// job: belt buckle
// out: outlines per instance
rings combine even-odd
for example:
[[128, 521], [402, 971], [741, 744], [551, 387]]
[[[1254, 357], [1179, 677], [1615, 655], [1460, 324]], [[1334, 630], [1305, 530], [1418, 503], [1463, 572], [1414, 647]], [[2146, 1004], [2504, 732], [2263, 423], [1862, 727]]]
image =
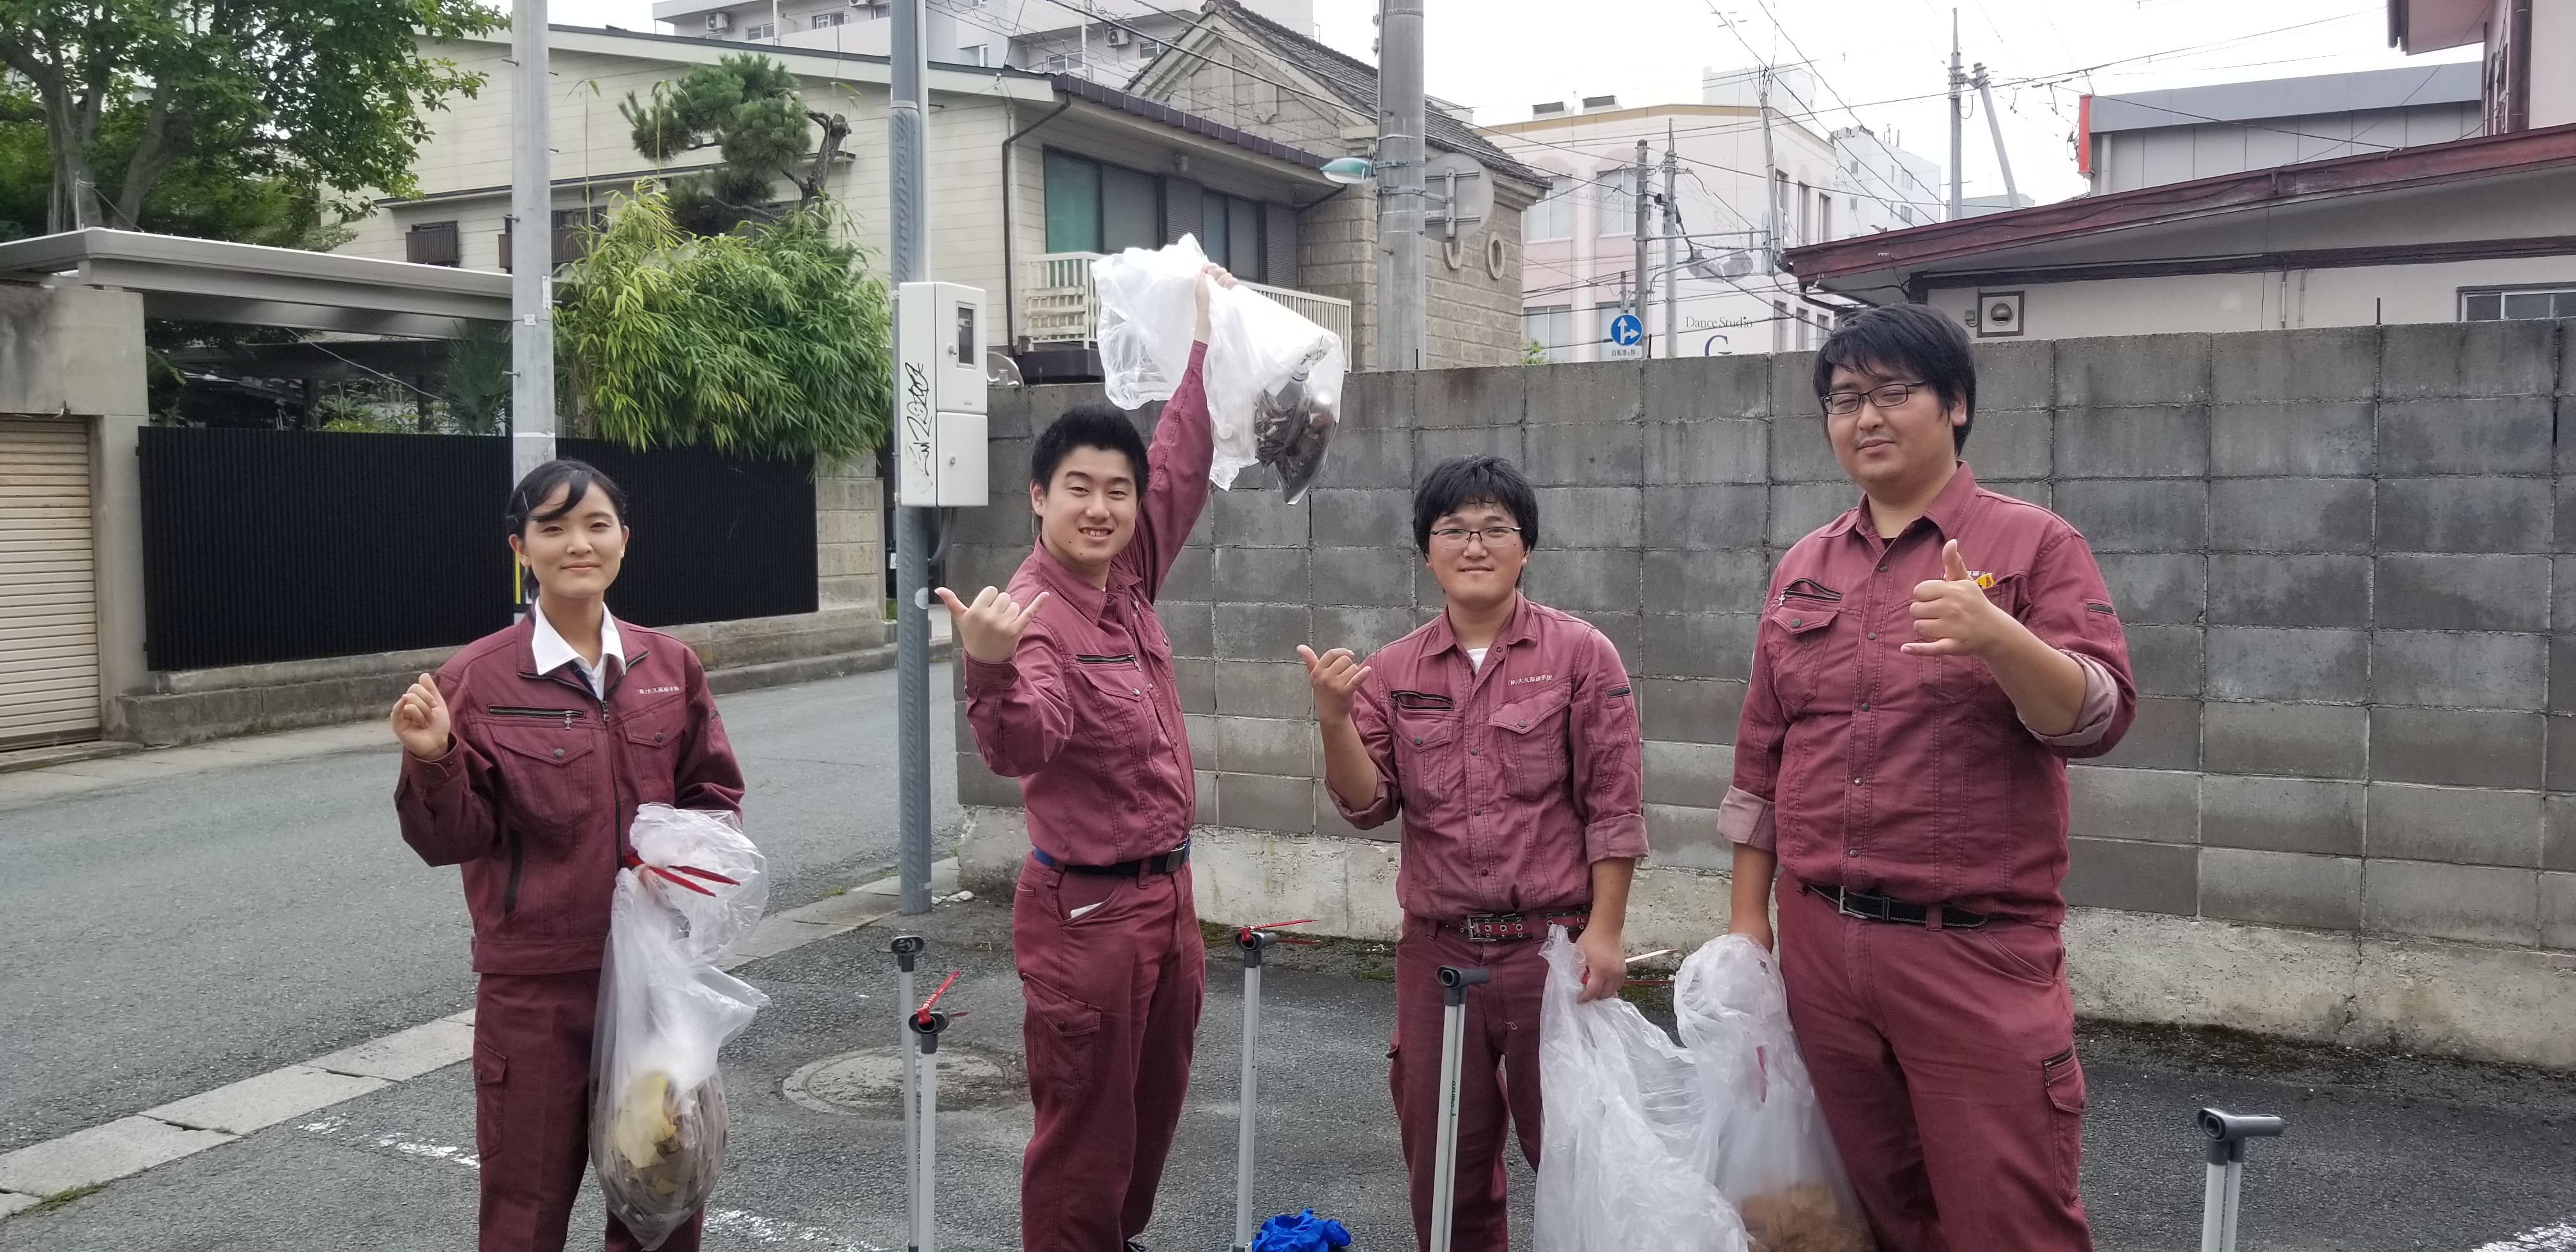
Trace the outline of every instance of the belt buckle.
[[1488, 914], [1484, 915], [1471, 915], [1462, 921], [1461, 928], [1469, 942], [1486, 944], [1502, 942], [1512, 937], [1502, 933], [1507, 915]]
[[1874, 914], [1857, 911], [1850, 902], [1851, 893], [1846, 889], [1836, 888], [1834, 899], [1839, 914], [1856, 920], [1877, 921], [1886, 921], [1884, 911]]

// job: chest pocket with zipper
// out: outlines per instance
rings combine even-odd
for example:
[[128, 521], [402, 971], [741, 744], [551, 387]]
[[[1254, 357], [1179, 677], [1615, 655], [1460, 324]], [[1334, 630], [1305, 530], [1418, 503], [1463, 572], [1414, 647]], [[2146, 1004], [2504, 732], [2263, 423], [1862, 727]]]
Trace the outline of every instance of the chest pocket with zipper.
[[1773, 691], [1784, 709], [1792, 713], [1805, 707], [1821, 688], [1825, 671], [1823, 656], [1832, 634], [1830, 629], [1840, 614], [1840, 604], [1793, 596], [1766, 612], [1763, 629]]

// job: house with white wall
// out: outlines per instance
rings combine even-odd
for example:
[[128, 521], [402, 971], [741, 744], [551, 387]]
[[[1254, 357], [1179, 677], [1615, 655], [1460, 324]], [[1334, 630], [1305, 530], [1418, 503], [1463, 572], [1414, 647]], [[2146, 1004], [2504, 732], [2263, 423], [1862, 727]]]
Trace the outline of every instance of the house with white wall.
[[1881, 230], [1939, 213], [1928, 188], [1939, 184], [1938, 168], [1861, 128], [1828, 134], [1812, 124], [1817, 85], [1804, 69], [1708, 72], [1700, 103], [1627, 106], [1614, 95], [1535, 104], [1528, 118], [1488, 128], [1498, 146], [1551, 178], [1548, 194], [1524, 217], [1524, 334], [1551, 361], [1605, 360], [1611, 320], [1634, 309], [1636, 278], [1635, 170], [1639, 142], [1649, 147], [1649, 205], [1661, 206], [1663, 153], [1673, 151], [1678, 167], [1674, 189], [1683, 240], [1675, 248], [1675, 301], [1664, 302], [1665, 228], [1660, 207], [1650, 207], [1644, 320], [1649, 354], [1664, 356], [1667, 326], [1682, 356], [1795, 350], [1813, 346], [1829, 328], [1836, 306], [1812, 299], [1772, 268], [1771, 231], [1780, 249]]
[[[925, 33], [931, 60], [1073, 75], [1108, 85], [1121, 85], [1154, 60], [1194, 22], [1195, 13], [1149, 0], [930, 0], [925, 6]], [[783, 47], [888, 55], [891, 43], [891, 5], [884, 0], [656, 0], [652, 15], [672, 33]], [[1313, 0], [1245, 0], [1249, 6], [1271, 19], [1310, 35], [1314, 29]]]

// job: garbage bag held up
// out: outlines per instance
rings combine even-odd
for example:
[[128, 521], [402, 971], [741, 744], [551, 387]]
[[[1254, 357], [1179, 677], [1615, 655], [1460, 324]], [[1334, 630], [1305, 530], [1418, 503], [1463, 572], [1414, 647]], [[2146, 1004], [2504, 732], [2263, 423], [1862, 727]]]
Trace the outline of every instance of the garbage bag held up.
[[1747, 1252], [1750, 1246], [1743, 1222], [1694, 1160], [1706, 1131], [1705, 1107], [1693, 1057], [1630, 1004], [1617, 998], [1578, 1004], [1585, 964], [1563, 928], [1552, 928], [1543, 953], [1549, 965], [1541, 1015], [1540, 1078], [1545, 1107], [1533, 1230], [1538, 1252]]
[[1791, 1027], [1784, 986], [1774, 956], [1743, 935], [1723, 935], [1687, 957], [1675, 981], [1675, 1010], [1681, 1038], [1695, 1060], [1709, 1131], [1697, 1148], [1699, 1170], [1737, 1208], [1758, 1252], [1869, 1252], [1872, 1240], [1824, 1120]]
[[[1227, 489], [1241, 468], [1268, 463], [1280, 472], [1284, 495], [1294, 503], [1318, 474], [1337, 423], [1348, 352], [1339, 336], [1245, 285], [1211, 292], [1210, 335], [1203, 376], [1215, 441], [1210, 480]], [[1207, 259], [1194, 235], [1159, 250], [1130, 249], [1092, 263], [1092, 281], [1100, 303], [1100, 348], [1107, 398], [1123, 409], [1170, 397], [1186, 370], [1194, 340], [1198, 283]]]
[[617, 873], [594, 1042], [590, 1152], [608, 1209], [649, 1249], [657, 1248], [705, 1202], [723, 1166], [728, 1121], [717, 1053], [768, 1002], [765, 994], [718, 969], [718, 962], [756, 926], [766, 901], [765, 860], [745, 836], [723, 816], [650, 803], [640, 807], [630, 835], [636, 862]]

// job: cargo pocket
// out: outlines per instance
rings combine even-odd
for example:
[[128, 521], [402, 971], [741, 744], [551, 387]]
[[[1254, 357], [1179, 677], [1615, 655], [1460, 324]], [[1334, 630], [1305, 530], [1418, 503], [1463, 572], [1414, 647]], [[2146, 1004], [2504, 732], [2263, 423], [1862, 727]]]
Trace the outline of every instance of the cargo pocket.
[[502, 1120], [506, 1102], [507, 1058], [488, 1043], [479, 1040], [474, 1043], [472, 1057], [476, 1115], [476, 1146], [479, 1159], [488, 1163], [499, 1155], [503, 1147]]
[[1821, 658], [1840, 610], [1836, 606], [1799, 600], [1779, 603], [1766, 614], [1764, 629], [1772, 631], [1768, 652], [1773, 689], [1784, 709], [1792, 713], [1802, 710], [1821, 688], [1825, 679]]
[[1027, 1014], [1023, 1032], [1034, 1096], [1043, 1093], [1074, 1102], [1089, 1091], [1095, 1082], [1094, 1063], [1102, 1020], [1101, 1009], [1066, 994], [1038, 977], [1022, 974]]
[[2043, 1081], [2050, 1107], [2050, 1138], [2055, 1177], [2060, 1198], [2072, 1203], [2078, 1193], [2080, 1168], [2082, 1115], [2086, 1105], [2085, 1074], [2072, 1046], [2041, 1063]]

